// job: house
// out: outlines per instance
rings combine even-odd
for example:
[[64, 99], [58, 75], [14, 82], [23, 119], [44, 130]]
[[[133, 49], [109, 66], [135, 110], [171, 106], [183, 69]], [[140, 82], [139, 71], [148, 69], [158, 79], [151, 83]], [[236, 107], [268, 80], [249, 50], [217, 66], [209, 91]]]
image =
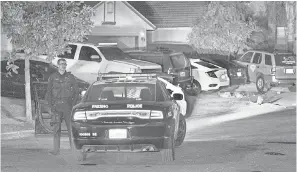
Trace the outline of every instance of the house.
[[147, 31], [152, 31], [156, 29], [156, 26], [139, 12], [131, 5], [125, 1], [103, 1], [95, 3], [92, 1], [85, 1], [84, 3], [93, 7], [95, 14], [92, 19], [94, 22], [94, 27], [91, 34], [86, 42], [92, 43], [96, 44], [100, 42], [117, 42], [120, 48], [125, 49], [131, 49], [137, 48], [146, 47], [147, 43]]
[[126, 49], [127, 48], [147, 48], [147, 45], [162, 42], [170, 42], [186, 44], [187, 42], [187, 36], [191, 31], [191, 27], [195, 21], [200, 16], [202, 16], [209, 2], [197, 1], [121, 1], [103, 1], [99, 2], [89, 1], [85, 1], [84, 3], [93, 7], [95, 11], [95, 15], [93, 18], [95, 26], [92, 31], [92, 34], [88, 36], [88, 42], [94, 43], [103, 42], [118, 42], [120, 48]]

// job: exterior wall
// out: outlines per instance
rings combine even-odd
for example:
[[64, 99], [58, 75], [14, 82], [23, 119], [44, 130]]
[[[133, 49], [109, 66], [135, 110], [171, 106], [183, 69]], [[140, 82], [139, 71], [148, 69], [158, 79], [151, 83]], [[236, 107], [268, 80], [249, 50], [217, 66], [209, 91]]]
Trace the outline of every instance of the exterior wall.
[[148, 35], [147, 33], [148, 39], [148, 43], [159, 42], [174, 42], [187, 43], [188, 41], [188, 35], [191, 31], [191, 28], [189, 27], [182, 27], [178, 28], [159, 28], [154, 31], [148, 31]]
[[[97, 6], [95, 12], [95, 16], [91, 19], [94, 21], [94, 25], [98, 28], [101, 27], [100, 32], [95, 30], [93, 31], [92, 35], [105, 36], [111, 36], [118, 37], [122, 43], [126, 42], [129, 47], [131, 44], [131, 38], [127, 39], [127, 35], [128, 37], [133, 36], [139, 40], [134, 40], [138, 45], [135, 46], [142, 47], [146, 47], [146, 30], [153, 30], [152, 26], [151, 26], [140, 17], [131, 9], [123, 2], [119, 1], [113, 1], [115, 9], [114, 18], [113, 23], [106, 23], [106, 21], [111, 21], [112, 20], [110, 16], [107, 19], [106, 8], [108, 1], [106, 1]], [[126, 37], [126, 38], [120, 38], [121, 37]]]

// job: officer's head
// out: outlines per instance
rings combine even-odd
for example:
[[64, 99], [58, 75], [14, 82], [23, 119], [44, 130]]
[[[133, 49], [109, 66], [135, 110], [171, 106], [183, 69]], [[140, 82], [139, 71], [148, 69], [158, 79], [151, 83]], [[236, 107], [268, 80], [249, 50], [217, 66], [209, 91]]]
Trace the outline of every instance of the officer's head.
[[65, 59], [62, 58], [57, 61], [58, 67], [59, 70], [64, 72], [65, 70], [66, 72], [67, 63]]

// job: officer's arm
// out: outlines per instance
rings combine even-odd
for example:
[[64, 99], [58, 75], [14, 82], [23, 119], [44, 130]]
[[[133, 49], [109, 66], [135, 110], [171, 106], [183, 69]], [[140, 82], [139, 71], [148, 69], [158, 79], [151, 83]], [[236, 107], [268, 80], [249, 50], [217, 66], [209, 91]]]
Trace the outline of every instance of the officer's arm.
[[73, 106], [76, 105], [77, 99], [78, 101], [79, 94], [79, 90], [77, 81], [73, 75], [72, 77], [72, 85], [73, 95], [72, 96], [73, 100], [72, 104]]
[[50, 76], [48, 80], [47, 90], [45, 98], [47, 101], [50, 108], [51, 108], [52, 104], [52, 95], [53, 81], [52, 76]]

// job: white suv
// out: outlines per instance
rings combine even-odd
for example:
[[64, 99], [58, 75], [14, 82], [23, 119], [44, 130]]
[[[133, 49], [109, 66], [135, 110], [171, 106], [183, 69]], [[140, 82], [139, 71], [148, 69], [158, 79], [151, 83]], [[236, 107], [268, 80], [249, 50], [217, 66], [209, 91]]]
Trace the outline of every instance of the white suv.
[[240, 57], [240, 58], [237, 62], [244, 65], [248, 67], [248, 77], [249, 81], [256, 83], [257, 90], [260, 92], [264, 92], [264, 88], [270, 89], [271, 86], [284, 86], [289, 87], [290, 91], [295, 89], [290, 89], [291, 87], [295, 87], [296, 81], [296, 55], [289, 53], [276, 53], [278, 52], [271, 53], [264, 51], [250, 50]]

